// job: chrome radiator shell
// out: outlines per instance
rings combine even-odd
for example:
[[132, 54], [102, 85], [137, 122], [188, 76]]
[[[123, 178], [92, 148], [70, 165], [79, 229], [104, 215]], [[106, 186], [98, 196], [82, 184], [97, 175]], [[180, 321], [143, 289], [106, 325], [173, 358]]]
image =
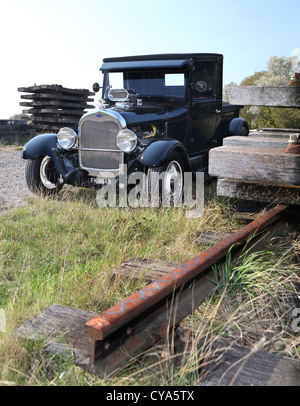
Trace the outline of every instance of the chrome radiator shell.
[[83, 116], [79, 124], [79, 136], [78, 147], [79, 165], [81, 169], [88, 171], [90, 176], [95, 176], [106, 177], [108, 172], [112, 173], [117, 177], [124, 163], [124, 152], [119, 149], [117, 145], [117, 135], [120, 130], [127, 127], [124, 118], [118, 112], [111, 110], [95, 110]]

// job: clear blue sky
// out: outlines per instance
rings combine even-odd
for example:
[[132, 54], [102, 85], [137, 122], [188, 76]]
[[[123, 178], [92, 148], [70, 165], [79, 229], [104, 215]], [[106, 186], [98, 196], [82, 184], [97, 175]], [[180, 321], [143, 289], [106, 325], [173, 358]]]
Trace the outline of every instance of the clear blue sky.
[[0, 0], [1, 84], [0, 118], [6, 118], [23, 110], [19, 105], [21, 95], [16, 88], [35, 84], [60, 84], [67, 87], [91, 89], [92, 83], [100, 80], [99, 68], [104, 57], [160, 53], [210, 52], [224, 54], [224, 84], [234, 81], [238, 83], [243, 79], [257, 71], [264, 70], [269, 59], [273, 55], [290, 57], [294, 51], [300, 58], [300, 38], [299, 23], [300, 19], [299, 0], [152, 0], [146, 1], [136, 0]]

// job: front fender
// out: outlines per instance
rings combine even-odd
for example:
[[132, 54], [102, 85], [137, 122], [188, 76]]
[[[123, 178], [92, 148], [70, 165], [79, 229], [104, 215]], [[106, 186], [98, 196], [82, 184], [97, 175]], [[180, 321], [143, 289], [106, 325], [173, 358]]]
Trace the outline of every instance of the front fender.
[[22, 154], [22, 159], [35, 159], [39, 157], [48, 155], [53, 159], [53, 150], [57, 150], [57, 134], [42, 134], [33, 138], [24, 146]]
[[160, 140], [152, 142], [142, 153], [137, 159], [141, 164], [147, 167], [157, 167], [162, 165], [168, 158], [173, 151], [176, 151], [181, 153], [185, 162], [188, 163], [188, 157], [185, 149], [182, 143], [177, 140], [169, 139], [171, 140]]
[[[49, 133], [50, 134], [42, 134], [37, 136], [32, 139], [24, 146], [22, 154], [22, 159], [35, 159], [39, 157], [46, 156], [50, 156], [59, 173], [63, 176], [63, 177], [66, 182], [70, 174], [74, 171], [74, 167], [67, 168], [64, 161], [59, 152], [57, 146], [57, 135]], [[71, 165], [69, 162], [69, 166]]]

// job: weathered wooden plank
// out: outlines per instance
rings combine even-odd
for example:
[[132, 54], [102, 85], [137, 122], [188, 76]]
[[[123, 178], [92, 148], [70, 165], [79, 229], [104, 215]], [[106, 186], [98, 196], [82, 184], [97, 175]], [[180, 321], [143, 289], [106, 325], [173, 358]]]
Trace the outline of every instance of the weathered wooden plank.
[[269, 149], [261, 148], [247, 148], [231, 146], [223, 146], [212, 149], [209, 154], [209, 175], [221, 178], [226, 178], [239, 180], [258, 181], [268, 182], [269, 184], [284, 185], [300, 185], [300, 155], [286, 153], [276, 148]]
[[156, 260], [149, 259], [145, 258], [135, 257], [129, 259], [118, 268], [113, 270], [113, 274], [114, 276], [130, 278], [141, 278], [147, 281], [153, 281], [160, 278], [175, 269], [179, 265], [176, 263], [167, 262]]
[[288, 138], [270, 137], [257, 137], [251, 136], [253, 137], [237, 136], [226, 137], [223, 141], [223, 146], [238, 146], [242, 147], [263, 148], [277, 148], [285, 151], [288, 144]]
[[247, 106], [258, 106], [281, 107], [300, 107], [300, 88], [296, 87], [272, 86], [268, 87], [248, 86], [236, 86], [234, 87], [229, 87], [228, 90], [229, 100], [230, 104], [239, 104]]
[[300, 206], [300, 186], [288, 186], [272, 185], [268, 183], [260, 182], [249, 182], [231, 179], [225, 179], [219, 178], [217, 184], [217, 195], [220, 196], [243, 200], [276, 204], [284, 204]]
[[279, 129], [273, 128], [264, 128], [266, 129], [256, 130], [251, 130], [249, 133], [249, 137], [262, 138], [278, 138], [285, 139], [289, 140], [291, 134], [296, 134], [300, 132], [300, 129], [295, 129], [297, 128], [291, 129], [283, 129], [277, 128]]
[[27, 321], [16, 330], [17, 336], [23, 339], [35, 341], [40, 340], [45, 340], [47, 350], [51, 353], [60, 354], [71, 351], [76, 359], [88, 357], [90, 349], [88, 336], [84, 332], [84, 325], [91, 317], [95, 317], [96, 313], [54, 304], [34, 317], [33, 319]]
[[40, 101], [24, 102], [20, 102], [20, 106], [29, 107], [45, 108], [54, 106], [58, 108], [77, 109], [83, 109], [90, 108], [94, 107], [89, 105], [88, 104], [83, 102], [71, 103], [59, 100], [52, 100], [48, 101]]
[[24, 112], [35, 115], [41, 114], [46, 116], [47, 118], [47, 115], [55, 116], [56, 115], [68, 115], [81, 117], [84, 113], [84, 111], [82, 110], [66, 110], [64, 109], [62, 110], [54, 108], [45, 108], [41, 109], [31, 108], [33, 109], [23, 110], [23, 112]]
[[91, 95], [95, 95], [95, 93], [91, 92], [87, 89], [80, 89], [66, 88], [60, 85], [50, 85], [44, 84], [46, 85], [38, 85], [27, 87], [19, 87], [18, 90], [20, 92], [28, 93], [43, 92], [47, 91], [48, 92], [59, 92], [65, 94], [70, 94]]
[[47, 123], [52, 123], [56, 124], [60, 123], [62, 124], [66, 123], [75, 124], [79, 122], [79, 118], [77, 117], [74, 118], [70, 116], [65, 117], [61, 116], [38, 116], [34, 115], [32, 118], [32, 122], [34, 123], [38, 122], [39, 124], [40, 122]]
[[61, 93], [37, 93], [35, 94], [27, 94], [21, 95], [21, 99], [30, 100], [46, 100], [50, 99], [51, 100], [55, 100], [57, 99], [72, 102], [76, 102], [80, 101], [89, 102], [93, 103], [95, 101], [91, 98], [86, 97], [88, 96], [77, 94], [79, 95], [64, 95]]
[[224, 343], [219, 342], [213, 344], [209, 350], [212, 355], [205, 358], [208, 365], [204, 380], [203, 386], [300, 386], [300, 361], [285, 357], [259, 349], [259, 345], [256, 345], [258, 349], [233, 345], [227, 345]]
[[226, 233], [215, 230], [202, 230], [196, 238], [195, 243], [200, 244], [209, 245], [209, 246], [217, 244], [221, 240], [230, 236], [230, 233]]
[[[40, 132], [51, 131], [55, 132], [59, 131], [62, 127], [62, 125], [55, 125], [47, 123], [41, 124], [35, 123], [31, 126], [36, 130]], [[75, 125], [70, 125], [68, 126], [72, 128], [76, 131], [78, 127]]]

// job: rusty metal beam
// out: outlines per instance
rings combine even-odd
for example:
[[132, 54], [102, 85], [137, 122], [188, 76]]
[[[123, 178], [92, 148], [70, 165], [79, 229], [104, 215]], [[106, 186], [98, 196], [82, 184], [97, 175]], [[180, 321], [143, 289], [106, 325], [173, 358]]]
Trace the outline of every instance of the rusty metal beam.
[[154, 344], [164, 339], [170, 330], [170, 326], [176, 326], [181, 320], [192, 312], [214, 289], [216, 285], [213, 271], [210, 267], [225, 257], [229, 249], [235, 247], [239, 249], [251, 238], [279, 221], [289, 206], [282, 205], [271, 210], [236, 232], [229, 236], [191, 260], [176, 268], [171, 272], [142, 289], [89, 321], [85, 325], [85, 332], [89, 335], [91, 346], [90, 360], [80, 365], [93, 372], [103, 376], [110, 376], [118, 371], [122, 366], [141, 354]]

